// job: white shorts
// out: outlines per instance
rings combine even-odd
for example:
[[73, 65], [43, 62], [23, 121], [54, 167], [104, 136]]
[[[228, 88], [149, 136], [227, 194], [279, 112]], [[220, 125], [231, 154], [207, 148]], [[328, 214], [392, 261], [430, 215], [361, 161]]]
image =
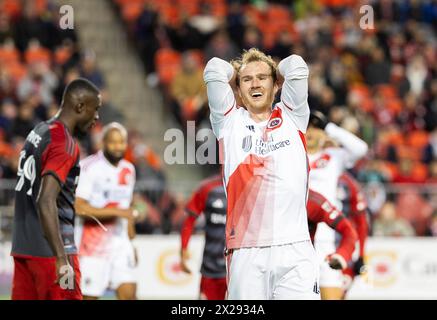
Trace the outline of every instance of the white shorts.
[[107, 257], [83, 256], [79, 256], [81, 273], [81, 286], [82, 294], [86, 296], [99, 297], [103, 295], [107, 289], [116, 290], [121, 284], [128, 283], [135, 283], [134, 271], [135, 269], [135, 259], [133, 246], [130, 241], [118, 247], [111, 256]]
[[301, 299], [312, 300], [316, 300], [320, 299], [320, 295], [318, 282], [319, 268], [316, 255], [313, 247], [310, 241], [297, 242], [297, 243], [275, 246], [266, 247], [244, 248], [234, 250], [227, 260], [228, 278], [228, 289], [227, 298], [230, 300], [286, 300]]
[[343, 274], [341, 270], [333, 270], [325, 260], [328, 255], [334, 253], [336, 250], [335, 244], [329, 241], [315, 241], [315, 249], [319, 260], [320, 270], [320, 287], [325, 288], [344, 288], [344, 278]]

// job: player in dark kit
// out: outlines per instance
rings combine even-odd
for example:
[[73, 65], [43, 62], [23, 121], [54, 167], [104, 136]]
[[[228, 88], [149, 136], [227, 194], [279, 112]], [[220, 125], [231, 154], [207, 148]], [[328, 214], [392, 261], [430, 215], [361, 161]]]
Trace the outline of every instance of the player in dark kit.
[[360, 275], [364, 270], [365, 243], [367, 239], [369, 231], [368, 214], [368, 208], [366, 199], [360, 185], [351, 174], [345, 172], [340, 176], [338, 184], [338, 198], [342, 203], [342, 211], [344, 214], [352, 224], [358, 234], [359, 254], [349, 265], [347, 269], [343, 271], [345, 278], [345, 290], [349, 289], [355, 276]]
[[322, 195], [310, 189], [309, 192], [307, 206], [308, 222], [311, 238], [314, 242], [314, 235], [315, 235], [318, 223], [325, 222], [330, 227], [337, 231], [341, 236], [341, 241], [334, 253], [328, 255], [326, 258], [331, 268], [336, 269], [346, 269], [354, 251], [356, 242], [358, 238], [356, 231], [346, 217], [339, 211]]
[[74, 220], [75, 216], [74, 205], [75, 190], [80, 171], [79, 164], [79, 147], [73, 136], [83, 135], [98, 121], [98, 110], [101, 105], [99, 90], [90, 82], [84, 79], [76, 79], [65, 88], [59, 112], [53, 119], [38, 124], [28, 135], [20, 155], [15, 192], [15, 210], [13, 227], [12, 254], [14, 261], [14, 273], [12, 289], [12, 299], [50, 300], [55, 299], [81, 299], [80, 274], [76, 249], [74, 242]]
[[188, 258], [187, 246], [193, 230], [196, 219], [203, 213], [206, 221], [205, 230], [205, 244], [201, 269], [200, 298], [210, 300], [221, 300], [225, 299], [227, 287], [226, 282], [226, 270], [224, 254], [225, 240], [226, 211], [227, 207], [226, 197], [221, 176], [217, 175], [203, 181], [200, 186], [194, 193], [186, 206], [187, 217], [183, 224], [181, 231], [181, 264], [182, 270], [188, 273], [191, 272], [185, 263]]

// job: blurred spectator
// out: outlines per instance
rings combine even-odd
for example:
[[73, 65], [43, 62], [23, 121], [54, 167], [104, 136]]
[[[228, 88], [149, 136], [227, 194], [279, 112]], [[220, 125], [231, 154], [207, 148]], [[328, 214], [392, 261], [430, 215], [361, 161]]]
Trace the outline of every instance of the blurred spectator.
[[203, 79], [203, 71], [198, 64], [195, 58], [191, 52], [187, 52], [182, 55], [181, 68], [180, 72], [174, 78], [170, 85], [170, 90], [173, 101], [173, 109], [178, 120], [182, 126], [186, 126], [186, 121], [191, 120], [201, 121], [205, 115], [205, 104], [207, 100], [206, 93], [206, 88]]
[[263, 49], [262, 40], [262, 36], [260, 32], [256, 27], [252, 26], [247, 28], [246, 29], [243, 35], [243, 37], [242, 48], [247, 50], [253, 47], [255, 47], [261, 50], [265, 50]]
[[24, 52], [28, 46], [28, 43], [33, 39], [37, 39], [43, 46], [48, 47], [50, 42], [50, 36], [47, 26], [42, 17], [37, 10], [36, 5], [36, 1], [31, 1], [27, 0], [23, 2], [23, 7], [22, 16], [18, 20], [15, 25], [15, 39], [17, 46], [20, 50], [20, 51]]
[[205, 53], [205, 57], [206, 61], [207, 61], [214, 57], [218, 57], [224, 60], [229, 61], [233, 59], [239, 55], [239, 52], [234, 44], [229, 38], [226, 32], [220, 31], [213, 36], [206, 46], [204, 51]]
[[390, 63], [386, 60], [384, 52], [381, 48], [376, 48], [371, 54], [372, 60], [367, 67], [365, 71], [365, 76], [366, 82], [370, 85], [386, 84], [390, 82], [391, 70]]
[[408, 221], [404, 219], [397, 216], [396, 208], [393, 202], [386, 202], [382, 207], [377, 217], [374, 221], [373, 226], [373, 236], [394, 237], [410, 237], [415, 235], [414, 229], [409, 223]]
[[426, 227], [433, 210], [431, 206], [424, 197], [417, 189], [411, 188], [403, 188], [399, 193], [396, 200], [396, 207], [397, 215], [410, 222], [415, 230], [416, 235], [423, 236], [426, 230]]
[[97, 67], [96, 62], [96, 56], [93, 50], [85, 50], [83, 53], [81, 62], [80, 67], [80, 76], [85, 78], [89, 80], [95, 84], [100, 90], [105, 89], [105, 82], [103, 76]]
[[242, 39], [241, 35], [244, 33], [245, 27], [245, 18], [243, 8], [240, 1], [232, 1], [229, 5], [227, 17], [227, 31], [229, 35], [233, 42], [237, 44], [238, 47], [242, 47]]
[[30, 101], [26, 101], [18, 107], [18, 112], [17, 116], [12, 123], [11, 128], [11, 135], [26, 138], [29, 133], [33, 128], [36, 124], [34, 113], [34, 108], [31, 104]]
[[274, 45], [269, 51], [269, 53], [272, 57], [276, 57], [280, 60], [281, 60], [289, 56], [292, 52], [293, 45], [292, 38], [291, 34], [287, 32], [284, 32], [280, 33], [277, 41]]
[[18, 97], [21, 101], [25, 101], [30, 98], [37, 99], [36, 104], [46, 107], [50, 105], [54, 101], [53, 92], [58, 84], [58, 80], [56, 76], [49, 68], [45, 63], [39, 62], [35, 62], [29, 66], [28, 75], [20, 81], [17, 89]]
[[11, 26], [10, 18], [9, 17], [6, 13], [0, 12], [0, 44], [4, 42], [5, 40], [9, 38], [13, 38], [14, 36], [13, 30]]
[[219, 28], [221, 24], [221, 20], [216, 16], [214, 16], [211, 10], [211, 4], [206, 1], [201, 1], [199, 7], [199, 13], [192, 16], [188, 19], [188, 23], [200, 33], [203, 37], [213, 34]]
[[13, 101], [9, 99], [4, 99], [2, 102], [0, 112], [0, 135], [6, 136], [8, 139], [7, 135], [11, 132], [11, 128], [17, 115], [17, 108]]
[[419, 96], [423, 93], [424, 88], [425, 84], [425, 80], [427, 79], [428, 73], [424, 58], [420, 55], [415, 55], [410, 61], [407, 65], [406, 70], [406, 78], [408, 79], [409, 85], [411, 92]]

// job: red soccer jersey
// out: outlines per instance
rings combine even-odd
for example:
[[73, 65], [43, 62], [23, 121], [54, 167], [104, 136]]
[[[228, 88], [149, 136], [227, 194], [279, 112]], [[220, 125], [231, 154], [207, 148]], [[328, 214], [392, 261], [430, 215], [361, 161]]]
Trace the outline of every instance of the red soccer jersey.
[[357, 240], [357, 235], [351, 224], [340, 211], [339, 211], [324, 197], [320, 194], [310, 189], [309, 192], [307, 206], [308, 221], [310, 230], [311, 239], [314, 240], [314, 236], [317, 228], [317, 224], [323, 222], [341, 234], [341, 241], [336, 251], [336, 253], [342, 256], [346, 262], [350, 260], [355, 247], [355, 243]]
[[360, 257], [364, 257], [364, 252], [365, 242], [367, 238], [369, 228], [367, 218], [367, 202], [359, 184], [349, 173], [345, 172], [339, 177], [338, 190], [338, 197], [342, 202], [343, 206], [342, 211], [345, 216], [350, 220], [357, 233], [360, 247]]

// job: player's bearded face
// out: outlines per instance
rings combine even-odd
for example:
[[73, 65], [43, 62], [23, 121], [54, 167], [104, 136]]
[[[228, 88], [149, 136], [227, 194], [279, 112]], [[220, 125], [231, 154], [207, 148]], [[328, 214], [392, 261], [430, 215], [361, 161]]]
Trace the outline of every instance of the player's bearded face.
[[106, 137], [104, 141], [104, 149], [103, 151], [105, 156], [112, 164], [116, 164], [123, 159], [126, 152], [127, 146], [127, 139], [119, 130], [113, 129], [107, 133]]
[[278, 85], [274, 83], [271, 68], [266, 62], [260, 61], [254, 61], [242, 66], [239, 72], [239, 87], [238, 91], [244, 106], [251, 112], [259, 112], [264, 111], [267, 109], [271, 109], [275, 95], [278, 90]]

